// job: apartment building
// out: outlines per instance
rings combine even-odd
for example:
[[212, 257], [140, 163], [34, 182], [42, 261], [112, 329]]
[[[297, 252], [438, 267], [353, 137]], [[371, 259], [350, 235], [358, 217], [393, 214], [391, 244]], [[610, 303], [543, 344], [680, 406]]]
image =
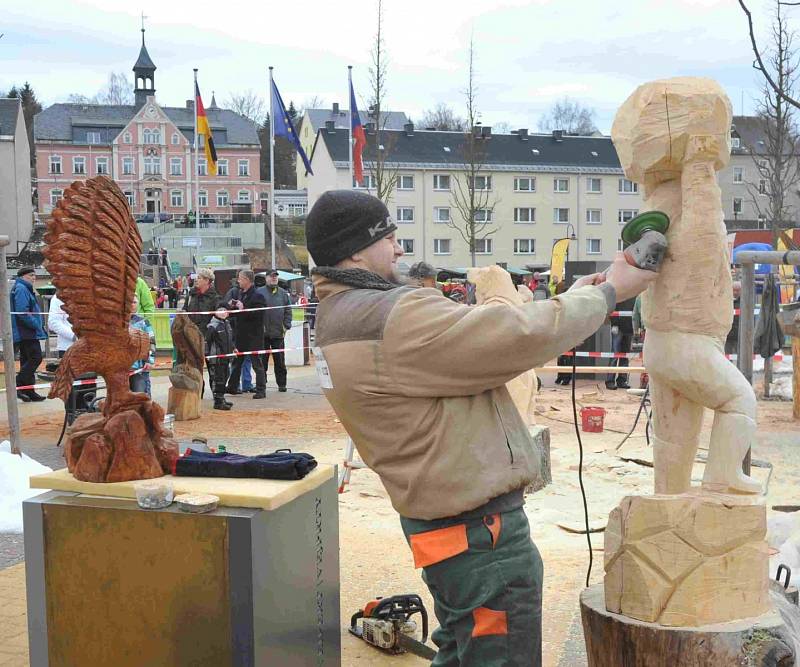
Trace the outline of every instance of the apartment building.
[[[571, 238], [569, 260], [610, 261], [621, 246], [620, 233], [623, 224], [639, 213], [643, 201], [638, 185], [625, 178], [610, 137], [569, 136], [557, 130], [550, 134], [531, 134], [524, 128], [510, 134], [497, 135], [485, 126], [475, 130], [480, 133], [482, 168], [475, 185], [486, 193], [487, 206], [475, 216], [479, 221], [490, 220], [493, 233], [477, 243], [476, 264], [480, 266], [501, 263], [515, 267], [549, 265], [553, 243], [558, 239]], [[423, 260], [442, 268], [462, 268], [472, 264], [468, 245], [452, 225], [465, 226], [455, 202], [455, 191], [465, 184], [464, 134], [460, 132], [418, 130], [409, 122], [402, 130], [382, 131], [379, 149], [385, 152], [387, 168], [396, 175], [396, 185], [389, 204], [408, 263]], [[318, 131], [311, 158], [314, 175], [307, 180], [309, 208], [325, 190], [351, 187], [348, 165], [348, 131], [329, 123]], [[363, 190], [374, 193], [374, 176], [370, 167], [375, 154], [375, 134], [368, 131]]]
[[[306, 155], [310, 156], [319, 130], [329, 125], [337, 130], [349, 131], [350, 123], [350, 113], [348, 109], [341, 109], [339, 103], [334, 102], [330, 108], [321, 108], [305, 109], [297, 128], [299, 138]], [[393, 111], [381, 112], [380, 127], [389, 130], [401, 130], [409, 121], [405, 113]], [[297, 188], [302, 189], [307, 187], [307, 177], [303, 161], [298, 157], [296, 165]], [[366, 126], [370, 123], [374, 123], [374, 119], [365, 111], [360, 110], [359, 114], [362, 125]]]

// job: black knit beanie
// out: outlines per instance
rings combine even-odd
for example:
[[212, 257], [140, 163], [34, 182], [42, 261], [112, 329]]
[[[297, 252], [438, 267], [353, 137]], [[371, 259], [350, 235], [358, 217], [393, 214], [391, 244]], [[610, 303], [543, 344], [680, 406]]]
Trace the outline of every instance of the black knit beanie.
[[378, 199], [368, 194], [350, 190], [335, 190], [325, 192], [317, 201], [309, 212], [306, 221], [307, 248], [315, 263], [320, 266], [332, 266], [390, 234], [397, 228], [384, 204]]

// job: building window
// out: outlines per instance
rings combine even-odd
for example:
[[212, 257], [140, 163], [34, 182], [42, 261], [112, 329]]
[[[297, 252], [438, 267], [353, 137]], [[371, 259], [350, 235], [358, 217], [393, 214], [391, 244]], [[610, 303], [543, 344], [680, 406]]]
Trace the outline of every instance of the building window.
[[492, 209], [483, 208], [481, 209], [476, 209], [474, 215], [474, 221], [480, 223], [488, 223], [492, 222], [493, 213]]
[[742, 199], [740, 198], [734, 198], [733, 201], [733, 212], [736, 216], [736, 214], [741, 214], [742, 212]]
[[143, 144], [160, 144], [160, 134], [159, 130], [155, 129], [145, 129], [143, 132]]
[[133, 157], [123, 157], [122, 162], [122, 175], [134, 175], [134, 162]]
[[87, 135], [87, 144], [99, 144], [101, 141], [101, 133], [96, 131], [88, 131], [86, 137]]
[[172, 207], [183, 207], [183, 192], [180, 190], [172, 190], [170, 196], [170, 203]]
[[518, 207], [514, 209], [514, 223], [535, 223], [535, 208], [531, 207]]
[[518, 177], [514, 179], [514, 192], [535, 192], [536, 188], [536, 181], [535, 177]]
[[52, 174], [62, 174], [62, 160], [61, 156], [50, 156], [49, 161], [49, 172]]
[[744, 183], [744, 169], [741, 167], [733, 167], [733, 183]]
[[638, 194], [638, 184], [628, 179], [620, 178], [618, 181], [618, 192], [621, 194]]
[[569, 178], [554, 178], [553, 184], [553, 191], [557, 193], [565, 193], [569, 192]]
[[758, 223], [758, 229], [766, 229], [767, 227], [767, 223], [766, 216], [762, 215], [759, 215], [757, 219]]
[[732, 145], [732, 149], [733, 148], [737, 149], [741, 147], [741, 142], [739, 137], [732, 137], [731, 141]]
[[243, 159], [238, 161], [238, 176], [242, 177], [249, 176], [249, 160]]
[[602, 209], [586, 209], [586, 224], [602, 224]]
[[135, 194], [133, 191], [127, 190], [124, 193], [127, 200], [129, 206], [132, 207], [135, 205]]
[[77, 175], [78, 174], [86, 174], [85, 161], [85, 157], [80, 156], [78, 157], [73, 157], [73, 173]]
[[399, 239], [398, 242], [401, 247], [406, 255], [414, 255], [414, 239]]
[[287, 205], [287, 211], [290, 216], [296, 216], [294, 217], [305, 215], [306, 211], [306, 205], [304, 204], [291, 203]]
[[205, 158], [198, 158], [198, 175], [203, 176], [208, 176], [207, 167], [207, 162]]
[[182, 175], [182, 162], [181, 158], [170, 158], [170, 175], [177, 176]]
[[628, 222], [638, 215], [639, 212], [638, 209], [619, 209], [618, 212], [618, 221], [620, 224], [624, 224]]
[[56, 206], [58, 202], [63, 198], [63, 190], [59, 189], [52, 189], [50, 192], [50, 203], [52, 207]]
[[476, 176], [470, 181], [473, 185], [473, 191], [491, 191], [492, 187], [492, 176]]
[[586, 182], [586, 189], [587, 193], [602, 193], [602, 179], [598, 177], [587, 177]]
[[447, 255], [451, 253], [451, 239], [434, 239], [434, 255]]
[[450, 191], [451, 183], [450, 175], [444, 174], [433, 174], [433, 189], [439, 191]]
[[365, 174], [362, 179], [361, 183], [357, 183], [353, 180], [354, 187], [361, 189], [376, 189], [377, 183], [375, 176], [371, 174]]
[[475, 239], [474, 242], [475, 250], [475, 254], [492, 254], [492, 238], [483, 238], [481, 239]]
[[398, 190], [414, 190], [414, 175], [398, 175], [396, 179], [396, 186]]
[[144, 157], [144, 171], [145, 175], [161, 175], [161, 161], [159, 157]]
[[132, 142], [132, 136], [130, 132], [126, 131], [123, 135], [123, 143], [127, 144], [131, 144]]
[[199, 206], [204, 207], [208, 207], [208, 192], [205, 190], [200, 190], [198, 193], [198, 202]]
[[96, 174], [101, 175], [108, 175], [109, 171], [108, 166], [108, 157], [100, 157], [96, 159]]
[[760, 179], [759, 181], [759, 185], [758, 189], [759, 195], [767, 195], [767, 183], [766, 179]]
[[238, 202], [247, 203], [251, 203], [251, 193], [247, 190], [240, 190], [237, 194], [237, 198]]
[[587, 254], [601, 254], [601, 239], [590, 239], [586, 239], [586, 250]]
[[554, 223], [565, 223], [569, 222], [569, 208], [553, 208], [553, 219]]
[[625, 243], [620, 237], [617, 241], [618, 249], [618, 251], [623, 251], [625, 248]]
[[171, 144], [174, 145], [179, 145], [180, 141], [178, 133], [173, 133], [171, 136]]
[[216, 198], [218, 207], [224, 207], [228, 206], [229, 200], [228, 196], [228, 192], [224, 190], [221, 190], [217, 192]]
[[228, 169], [228, 159], [222, 159], [217, 162], [217, 176], [229, 176]]
[[449, 207], [434, 207], [434, 223], [449, 223], [451, 220], [451, 213]]
[[514, 239], [514, 254], [535, 254], [535, 239]]
[[414, 223], [414, 207], [397, 207], [396, 212], [396, 223]]

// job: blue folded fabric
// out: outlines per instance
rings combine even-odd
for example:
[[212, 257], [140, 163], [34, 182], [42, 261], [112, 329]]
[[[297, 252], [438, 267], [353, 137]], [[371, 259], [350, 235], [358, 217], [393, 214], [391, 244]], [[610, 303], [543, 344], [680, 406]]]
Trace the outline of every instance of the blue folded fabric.
[[317, 462], [312, 455], [304, 453], [294, 453], [289, 450], [278, 450], [274, 453], [255, 456], [246, 456], [227, 452], [221, 453], [197, 452], [188, 449], [185, 455], [177, 459], [174, 474], [179, 476], [249, 478], [292, 480], [300, 480], [317, 466]]

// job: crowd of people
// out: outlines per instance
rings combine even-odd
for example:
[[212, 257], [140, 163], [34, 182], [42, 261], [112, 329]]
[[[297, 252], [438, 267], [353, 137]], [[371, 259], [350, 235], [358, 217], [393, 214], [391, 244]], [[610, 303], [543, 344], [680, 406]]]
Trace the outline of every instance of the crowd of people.
[[[150, 372], [155, 363], [156, 342], [151, 316], [167, 302], [172, 309], [179, 307], [198, 326], [204, 337], [209, 383], [216, 410], [231, 410], [232, 404], [225, 396], [252, 392], [254, 399], [264, 399], [266, 395], [266, 375], [271, 359], [278, 392], [287, 392], [287, 372], [285, 360], [285, 335], [292, 325], [292, 306], [306, 306], [306, 319], [314, 326], [316, 297], [313, 291], [291, 294], [280, 286], [278, 270], [257, 276], [250, 270], [240, 270], [233, 286], [223, 297], [215, 290], [213, 270], [202, 268], [191, 276], [178, 276], [169, 287], [154, 289], [140, 276], [137, 280], [132, 306], [131, 327], [146, 331], [151, 342], [148, 358], [135, 361], [131, 369], [130, 390], [151, 394]], [[56, 336], [57, 355], [61, 359], [76, 339], [60, 298], [53, 294], [46, 322], [35, 290], [36, 274], [32, 267], [18, 270], [11, 294], [12, 323], [14, 347], [20, 358], [20, 369], [17, 375], [17, 398], [23, 402], [42, 401], [46, 398], [35, 391], [36, 373], [43, 360], [41, 341], [48, 338], [48, 331]], [[260, 353], [229, 357], [235, 352], [256, 352]], [[251, 378], [255, 372], [255, 387]]]

